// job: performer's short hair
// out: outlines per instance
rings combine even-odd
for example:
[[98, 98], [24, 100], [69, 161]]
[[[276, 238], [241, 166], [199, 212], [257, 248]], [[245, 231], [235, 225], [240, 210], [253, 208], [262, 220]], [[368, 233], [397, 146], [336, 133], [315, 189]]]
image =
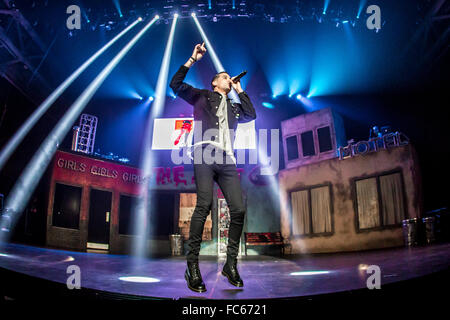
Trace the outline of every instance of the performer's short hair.
[[212, 83], [221, 75], [219, 74], [227, 73], [226, 71], [222, 71], [222, 72], [217, 73], [213, 78], [211, 81], [211, 86], [214, 91], [214, 85]]

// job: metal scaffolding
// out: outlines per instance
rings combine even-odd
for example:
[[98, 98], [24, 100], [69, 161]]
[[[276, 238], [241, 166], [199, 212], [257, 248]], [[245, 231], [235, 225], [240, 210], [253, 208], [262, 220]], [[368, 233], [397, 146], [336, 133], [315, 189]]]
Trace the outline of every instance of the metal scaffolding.
[[82, 114], [80, 118], [80, 123], [78, 131], [78, 136], [76, 140], [76, 151], [81, 152], [88, 154], [93, 154], [93, 150], [94, 148], [96, 131], [98, 120], [98, 118], [94, 116], [86, 114]]
[[39, 68], [48, 53], [48, 48], [40, 38], [32, 26], [19, 10], [15, 6], [13, 2], [9, 0], [3, 0], [4, 4], [0, 8], [0, 76], [4, 78], [34, 103], [40, 102], [44, 96], [49, 93], [49, 87], [39, 72]]

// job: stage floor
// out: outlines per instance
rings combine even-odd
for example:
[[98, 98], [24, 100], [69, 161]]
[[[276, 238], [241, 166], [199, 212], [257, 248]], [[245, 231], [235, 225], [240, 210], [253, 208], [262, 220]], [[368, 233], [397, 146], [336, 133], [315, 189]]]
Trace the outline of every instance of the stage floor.
[[[186, 264], [184, 256], [149, 259], [139, 259], [130, 256], [79, 252], [52, 249], [9, 243], [0, 250], [0, 268], [65, 285], [68, 278], [67, 268], [71, 265], [79, 266], [81, 273], [81, 287], [108, 293], [167, 299], [202, 299], [249, 299], [290, 298], [340, 292], [367, 288], [366, 282], [369, 275], [365, 269], [371, 265], [379, 265], [381, 272], [381, 286], [392, 283], [419, 277], [449, 269], [450, 265], [450, 243], [437, 244], [410, 248], [397, 248], [359, 252], [305, 255], [294, 257], [250, 256], [240, 259], [238, 267], [245, 286], [239, 289], [231, 285], [221, 273], [224, 261], [211, 257], [200, 257], [200, 267], [207, 289], [206, 293], [195, 293], [187, 288], [184, 273]], [[121, 280], [122, 277], [144, 277], [139, 280], [152, 282], [132, 282]]]

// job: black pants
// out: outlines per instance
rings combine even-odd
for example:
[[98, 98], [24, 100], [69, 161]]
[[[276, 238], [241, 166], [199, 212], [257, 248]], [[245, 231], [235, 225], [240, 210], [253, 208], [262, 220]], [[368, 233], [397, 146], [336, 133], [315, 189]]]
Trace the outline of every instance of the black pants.
[[188, 245], [187, 262], [197, 262], [202, 240], [202, 236], [205, 222], [211, 208], [213, 199], [213, 189], [214, 181], [217, 182], [224, 196], [230, 211], [230, 219], [229, 234], [227, 250], [227, 256], [231, 258], [236, 258], [239, 251], [240, 238], [242, 233], [246, 209], [243, 202], [240, 180], [236, 168], [236, 164], [226, 164], [225, 155], [221, 164], [217, 163], [209, 164], [203, 162], [200, 164], [194, 164], [194, 173], [197, 192], [197, 203], [191, 219]]

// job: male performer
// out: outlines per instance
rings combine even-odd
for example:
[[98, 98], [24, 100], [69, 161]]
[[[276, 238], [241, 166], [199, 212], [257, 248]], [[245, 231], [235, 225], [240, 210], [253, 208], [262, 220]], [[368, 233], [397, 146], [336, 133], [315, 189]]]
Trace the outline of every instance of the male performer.
[[[205, 292], [206, 288], [201, 275], [198, 263], [198, 257], [200, 249], [204, 224], [212, 205], [214, 180], [216, 181], [221, 189], [229, 208], [231, 217], [227, 250], [227, 258], [222, 273], [232, 285], [239, 287], [244, 286], [237, 269], [237, 257], [246, 209], [243, 202], [240, 181], [236, 168], [236, 160], [233, 153], [232, 139], [229, 129], [236, 130], [238, 122], [247, 122], [256, 118], [255, 110], [248, 95], [242, 89], [239, 79], [230, 78], [229, 73], [221, 72], [215, 75], [211, 83], [213, 91], [195, 88], [183, 82], [190, 67], [204, 56], [206, 52], [205, 43], [196, 45], [191, 56], [185, 64], [181, 66], [172, 79], [170, 85], [175, 94], [194, 106], [194, 119], [196, 123], [194, 127], [194, 137], [196, 137], [196, 130], [201, 130], [200, 134], [203, 141], [194, 141], [194, 172], [197, 191], [197, 203], [191, 219], [185, 276], [189, 289], [198, 292]], [[241, 100], [241, 104], [233, 103], [226, 97], [232, 87], [236, 90]], [[206, 149], [214, 149], [210, 153], [217, 161], [205, 160]], [[211, 137], [205, 138], [211, 131], [216, 132]], [[201, 126], [196, 125], [201, 121]]]

